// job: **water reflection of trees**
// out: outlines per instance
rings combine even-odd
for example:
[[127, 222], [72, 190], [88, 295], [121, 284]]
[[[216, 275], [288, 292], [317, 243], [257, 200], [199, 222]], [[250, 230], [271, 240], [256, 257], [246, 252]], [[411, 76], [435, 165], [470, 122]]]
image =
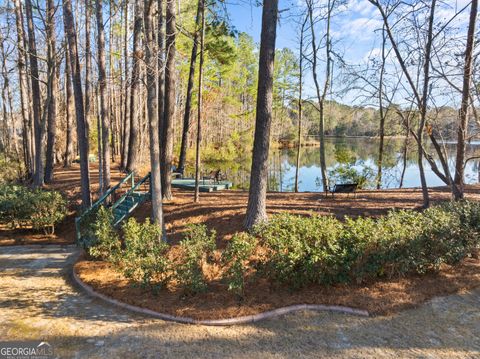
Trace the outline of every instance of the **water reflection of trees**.
[[[327, 165], [330, 170], [339, 164], [347, 164], [360, 167], [365, 166], [376, 167], [378, 155], [378, 140], [367, 138], [328, 138], [325, 144]], [[401, 178], [403, 167], [409, 168], [417, 166], [417, 158], [416, 145], [412, 138], [406, 145], [405, 138], [387, 138], [385, 142], [383, 161], [383, 187], [398, 187]], [[273, 149], [270, 154], [269, 161], [268, 185], [269, 191], [292, 191], [294, 181], [294, 171], [296, 163], [296, 148], [288, 149]], [[223, 166], [228, 174], [230, 180], [234, 183], [236, 188], [248, 189], [249, 183], [250, 160], [243, 159]], [[304, 147], [301, 151], [301, 167], [306, 168], [318, 168], [320, 161], [319, 147]], [[472, 160], [470, 165], [474, 174], [469, 176], [474, 178], [466, 178], [471, 182], [480, 180], [480, 160]], [[480, 145], [469, 145], [467, 149], [467, 157], [480, 156]], [[453, 159], [455, 154], [455, 144], [447, 143], [445, 149], [448, 158]], [[404, 158], [404, 146], [407, 145], [406, 158]], [[298, 181], [302, 181], [301, 174]]]

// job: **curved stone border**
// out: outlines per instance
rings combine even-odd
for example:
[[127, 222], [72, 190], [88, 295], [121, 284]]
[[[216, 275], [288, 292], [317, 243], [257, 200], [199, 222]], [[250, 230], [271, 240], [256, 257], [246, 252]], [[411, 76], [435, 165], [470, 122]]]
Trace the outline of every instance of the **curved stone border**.
[[326, 311], [335, 312], [354, 315], [368, 317], [369, 315], [368, 311], [344, 306], [305, 304], [293, 305], [251, 315], [224, 319], [204, 320], [199, 320], [188, 317], [181, 317], [159, 312], [125, 303], [109, 297], [96, 291], [90, 286], [83, 282], [78, 276], [73, 267], [73, 279], [82, 289], [90, 295], [101, 299], [111, 304], [131, 311], [169, 321], [186, 324], [195, 324], [213, 326], [225, 326], [258, 322], [258, 321], [283, 315], [288, 313], [305, 310]]

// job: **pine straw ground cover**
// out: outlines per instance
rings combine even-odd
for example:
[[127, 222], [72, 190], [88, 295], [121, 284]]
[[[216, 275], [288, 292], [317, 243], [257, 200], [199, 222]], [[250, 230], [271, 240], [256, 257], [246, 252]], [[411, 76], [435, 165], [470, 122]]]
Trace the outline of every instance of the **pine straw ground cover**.
[[150, 289], [135, 286], [107, 262], [82, 260], [76, 264], [74, 269], [81, 280], [92, 287], [96, 291], [126, 303], [173, 315], [191, 317], [197, 319], [221, 319], [254, 314], [272, 309], [295, 304], [309, 304], [342, 305], [366, 310], [373, 315], [385, 315], [416, 306], [432, 298], [469, 290], [480, 285], [480, 259], [469, 258], [454, 266], [443, 265], [438, 272], [425, 275], [416, 275], [358, 285], [354, 284], [329, 286], [313, 285], [293, 292], [286, 286], [272, 286], [265, 280], [258, 281], [253, 285], [247, 285], [245, 289], [245, 298], [241, 302], [236, 295], [226, 290], [225, 286], [218, 282], [210, 283], [209, 291], [191, 296], [184, 296], [182, 289], [163, 290], [154, 295]]
[[[115, 248], [116, 254], [108, 258], [109, 262], [83, 260], [74, 267], [79, 277], [96, 290], [121, 301], [165, 313], [202, 319], [218, 319], [252, 314], [288, 305], [304, 303], [348, 306], [366, 310], [373, 314], [387, 314], [419, 304], [433, 297], [470, 289], [480, 284], [480, 262], [478, 258], [480, 205], [473, 202], [459, 205], [434, 208], [423, 213], [413, 211], [395, 213], [375, 221], [361, 218], [343, 223], [331, 217], [314, 216], [310, 218], [287, 215], [275, 216], [269, 224], [257, 232], [256, 249], [248, 254], [246, 261], [240, 261], [240, 268], [245, 267], [245, 286], [238, 290], [239, 281], [225, 281], [231, 263], [225, 264], [225, 253], [231, 253], [232, 245], [240, 238], [240, 248], [248, 248], [246, 236], [234, 236], [224, 250], [215, 245], [213, 235], [197, 227], [188, 229], [184, 240], [168, 249], [159, 250], [157, 258], [166, 259], [171, 263], [169, 271], [173, 273], [163, 289], [158, 287], [160, 271], [153, 277], [148, 271], [155, 271], [151, 257], [145, 256], [150, 229], [139, 227], [132, 219], [125, 228], [124, 249], [119, 251], [119, 240], [111, 241], [111, 236], [106, 236], [106, 242], [100, 241], [94, 253], [105, 253], [104, 248]], [[133, 275], [131, 263], [139, 260], [142, 271]], [[185, 282], [185, 271], [193, 277], [201, 276], [191, 283]], [[194, 265], [186, 264], [193, 253]], [[136, 258], [133, 252], [144, 254]], [[228, 291], [233, 284], [237, 290]]]

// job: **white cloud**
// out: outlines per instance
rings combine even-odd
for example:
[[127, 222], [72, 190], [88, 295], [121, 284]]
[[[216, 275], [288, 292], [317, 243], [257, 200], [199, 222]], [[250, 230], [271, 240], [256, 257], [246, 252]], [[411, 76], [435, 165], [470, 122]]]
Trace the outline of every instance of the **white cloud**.
[[371, 17], [376, 10], [376, 8], [367, 0], [350, 0], [347, 5], [348, 9], [352, 12], [352, 15], [359, 15], [363, 17]]
[[367, 62], [372, 59], [376, 58], [380, 58], [382, 53], [382, 49], [380, 48], [374, 48], [366, 52], [363, 58], [363, 62]]
[[368, 38], [369, 39], [373, 37], [375, 30], [381, 29], [383, 24], [381, 20], [376, 18], [360, 17], [361, 18], [351, 19], [346, 21], [341, 27], [342, 32], [346, 35], [355, 37], [356, 39], [360, 40]]

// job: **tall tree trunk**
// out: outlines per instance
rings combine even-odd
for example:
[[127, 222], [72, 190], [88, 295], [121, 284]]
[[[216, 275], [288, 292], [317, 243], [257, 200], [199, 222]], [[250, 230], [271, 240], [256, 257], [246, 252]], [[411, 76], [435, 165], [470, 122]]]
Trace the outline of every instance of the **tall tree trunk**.
[[380, 71], [378, 93], [379, 106], [380, 122], [379, 135], [380, 139], [379, 144], [379, 148], [377, 166], [378, 166], [377, 179], [377, 189], [380, 189], [382, 185], [382, 172], [383, 162], [384, 146], [385, 124], [385, 120], [386, 114], [383, 103], [383, 90], [384, 86], [383, 83], [385, 68], [385, 60], [386, 62], [385, 53], [386, 37], [384, 28], [382, 28], [382, 41], [381, 58], [382, 58]]
[[109, 119], [111, 139], [110, 150], [111, 162], [115, 162], [116, 150], [117, 135], [116, 128], [117, 118], [115, 109], [117, 108], [117, 98], [115, 94], [114, 75], [113, 40], [113, 26], [115, 18], [113, 12], [113, 8], [115, 1], [109, 0], [109, 18], [112, 25], [109, 28], [109, 48], [108, 53], [109, 73], [108, 78], [111, 79], [107, 82], [108, 94], [108, 112]]
[[255, 131], [250, 181], [249, 195], [245, 223], [246, 229], [251, 230], [256, 224], [267, 220], [266, 205], [267, 179], [268, 169], [268, 160], [270, 140], [270, 134], [272, 115], [273, 88], [274, 66], [276, 30], [278, 11], [278, 0], [264, 0], [262, 14], [262, 25], [259, 62]]
[[65, 47], [65, 85], [66, 101], [65, 105], [66, 121], [66, 148], [64, 162], [64, 167], [70, 167], [72, 163], [74, 153], [73, 148], [73, 128], [74, 124], [73, 105], [74, 107], [73, 99], [71, 77], [70, 62], [68, 46], [66, 42]]
[[173, 127], [175, 112], [175, 88], [176, 84], [175, 73], [175, 60], [176, 24], [176, 5], [175, 0], [167, 0], [166, 11], [166, 55], [165, 78], [165, 89], [164, 116], [162, 126], [161, 149], [161, 165], [162, 185], [163, 197], [167, 199], [172, 199], [171, 181], [173, 148]]
[[147, 98], [147, 108], [149, 128], [150, 150], [151, 178], [152, 216], [152, 221], [158, 225], [163, 229], [162, 196], [161, 190], [159, 141], [158, 120], [158, 111], [157, 107], [158, 101], [156, 90], [156, 69], [158, 64], [156, 57], [154, 34], [152, 20], [153, 4], [153, 0], [144, 0], [144, 15], [145, 37], [145, 51]]
[[39, 71], [36, 47], [35, 32], [32, 10], [32, 5], [31, 0], [25, 0], [28, 34], [29, 59], [30, 65], [30, 71], [32, 94], [33, 117], [35, 138], [35, 159], [34, 186], [39, 187], [44, 185], [44, 171], [45, 149], [43, 143], [46, 131], [45, 127], [45, 123], [42, 122], [41, 107], [40, 103], [41, 99], [39, 80]]
[[[436, 0], [432, 0], [428, 24], [427, 41], [424, 54], [424, 71], [423, 69], [424, 80], [422, 94], [418, 91], [414, 81], [407, 68], [405, 61], [400, 52], [388, 21], [388, 17], [379, 1], [377, 0], [367, 0], [378, 9], [383, 21], [385, 29], [397, 59], [408, 82], [412, 90], [415, 102], [420, 111], [420, 123], [416, 134], [412, 132], [417, 142], [418, 158], [418, 164], [422, 188], [423, 204], [425, 208], [429, 206], [430, 201], [423, 163], [424, 154], [423, 141], [423, 134], [426, 124], [429, 83], [429, 79], [430, 60], [433, 36], [433, 29]], [[442, 153], [437, 150], [438, 155], [442, 157]], [[447, 177], [450, 174], [446, 173]]]
[[423, 164], [423, 153], [422, 149], [423, 143], [422, 139], [427, 117], [427, 111], [429, 88], [429, 81], [430, 59], [433, 37], [433, 29], [436, 0], [432, 0], [431, 8], [428, 22], [429, 26], [427, 36], [427, 41], [425, 49], [424, 77], [422, 93], [422, 98], [420, 110], [420, 125], [417, 132], [418, 142], [418, 163], [422, 187], [423, 201], [423, 205], [425, 208], [429, 207], [430, 201]]
[[57, 113], [56, 97], [58, 89], [57, 78], [56, 42], [55, 35], [55, 17], [56, 7], [53, 0], [47, 0], [46, 32], [47, 44], [47, 65], [48, 77], [47, 88], [49, 100], [47, 123], [47, 144], [46, 155], [45, 178], [45, 182], [49, 183], [53, 181], [53, 169], [55, 158], [56, 123]]
[[[198, 0], [198, 13], [200, 13], [201, 21], [200, 50], [199, 77], [198, 82], [197, 116], [197, 129], [196, 148], [195, 171], [195, 181], [194, 202], [199, 202], [199, 196], [200, 166], [200, 153], [202, 134], [202, 107], [203, 75], [204, 53], [205, 31], [205, 5], [204, 0]], [[193, 58], [193, 51], [192, 56]], [[184, 124], [185, 127], [185, 121]]]
[[201, 9], [200, 9], [202, 0], [198, 0], [197, 5], [197, 10], [195, 24], [195, 31], [190, 61], [189, 74], [187, 86], [187, 90], [185, 102], [185, 109], [183, 121], [183, 126], [181, 143], [179, 161], [178, 167], [177, 171], [183, 174], [185, 166], [186, 158], [188, 136], [190, 125], [191, 110], [191, 106], [194, 82], [196, 61], [197, 55], [197, 50], [199, 38], [200, 26], [200, 15]]
[[[405, 124], [406, 130], [405, 140], [404, 138], [403, 155], [402, 154], [403, 159], [403, 162], [401, 174], [400, 178], [399, 187], [400, 189], [403, 188], [405, 175], [407, 166], [408, 154], [408, 150], [410, 131], [410, 126], [408, 118], [406, 122]], [[408, 117], [411, 115], [409, 113]]]
[[83, 94], [80, 65], [77, 48], [77, 40], [74, 23], [71, 0], [62, 0], [63, 6], [63, 16], [65, 32], [68, 41], [68, 45], [70, 61], [70, 69], [72, 74], [72, 78], [75, 106], [77, 129], [77, 140], [79, 149], [80, 159], [81, 190], [82, 206], [87, 209], [91, 204], [90, 183], [89, 172], [88, 153], [85, 112], [84, 111]]
[[316, 69], [317, 65], [318, 48], [316, 42], [313, 14], [314, 11], [313, 6], [313, 2], [310, 0], [307, 4], [310, 22], [312, 51], [312, 72], [316, 90], [317, 97], [319, 104], [319, 121], [320, 143], [320, 163], [322, 178], [322, 184], [324, 193], [328, 190], [328, 181], [326, 169], [325, 142], [324, 120], [325, 104], [326, 95], [330, 85], [331, 65], [331, 51], [330, 28], [331, 11], [335, 2], [329, 0], [327, 5], [328, 9], [327, 16], [327, 30], [325, 35], [326, 39], [326, 47], [325, 45], [327, 59], [326, 63], [325, 80], [322, 93], [321, 93]]
[[103, 156], [102, 129], [102, 125], [100, 115], [100, 106], [99, 101], [100, 103], [98, 87], [94, 89], [96, 102], [95, 110], [97, 129], [97, 143], [98, 165], [98, 183], [99, 181], [98, 196], [100, 197], [103, 192]]
[[478, 8], [478, 0], [472, 0], [471, 7], [465, 54], [465, 59], [463, 79], [461, 106], [459, 112], [459, 118], [457, 144], [456, 163], [455, 171], [454, 188], [459, 189], [453, 193], [456, 200], [460, 199], [464, 197], [464, 178], [466, 145], [465, 140], [467, 136], [468, 126], [468, 120], [469, 100], [472, 77], [473, 65], [473, 54], [475, 39], [475, 31]]
[[135, 17], [134, 24], [133, 43], [132, 70], [130, 94], [130, 129], [128, 145], [128, 153], [126, 169], [130, 172], [136, 170], [139, 150], [139, 134], [140, 120], [136, 114], [137, 107], [135, 102], [137, 94], [140, 77], [139, 75], [142, 52], [139, 47], [140, 38], [142, 30], [142, 0], [135, 0]]
[[102, 138], [102, 182], [100, 186], [102, 194], [110, 188], [110, 145], [109, 141], [110, 137], [110, 118], [108, 110], [107, 95], [107, 87], [105, 51], [105, 37], [103, 21], [103, 10], [102, 1], [96, 1], [97, 38], [97, 53], [99, 92], [100, 107], [99, 112], [102, 128], [101, 138]]
[[[164, 18], [164, 0], [157, 0], [157, 32], [158, 30], [157, 41], [158, 60], [157, 69], [158, 74], [157, 87], [158, 91], [157, 95], [158, 101], [158, 119], [159, 123], [158, 127], [159, 135], [159, 140], [163, 139], [162, 138], [162, 132], [165, 109], [165, 41]], [[160, 162], [162, 158], [161, 155], [161, 143], [160, 146]]]
[[302, 24], [300, 34], [299, 57], [299, 86], [298, 109], [298, 123], [297, 136], [298, 140], [297, 147], [296, 161], [295, 178], [294, 191], [297, 192], [299, 191], [299, 175], [300, 161], [300, 157], [302, 142], [302, 120], [303, 112], [302, 114], [303, 107], [302, 99], [303, 83], [303, 56], [304, 58], [303, 49], [304, 35], [305, 27], [309, 16], [305, 16], [305, 18]]
[[33, 154], [31, 150], [32, 146], [31, 141], [31, 126], [28, 96], [27, 88], [28, 86], [26, 70], [26, 53], [24, 43], [25, 36], [24, 32], [23, 17], [22, 9], [20, 0], [14, 0], [17, 37], [17, 48], [18, 50], [17, 65], [19, 80], [20, 99], [21, 105], [21, 111], [23, 127], [23, 147], [25, 167], [27, 171], [27, 176], [31, 177], [33, 173]]
[[9, 124], [8, 116], [7, 101], [7, 89], [9, 85], [8, 73], [7, 68], [7, 56], [4, 45], [5, 39], [0, 39], [0, 50], [2, 61], [1, 60], [2, 66], [1, 65], [2, 72], [3, 84], [1, 93], [2, 105], [2, 122], [3, 126], [2, 133], [3, 138], [2, 141], [2, 147], [0, 148], [0, 152], [4, 152], [6, 154], [10, 154], [11, 150], [11, 128]]
[[126, 169], [129, 149], [128, 146], [128, 141], [130, 134], [130, 126], [128, 114], [129, 87], [128, 85], [128, 40], [129, 36], [128, 17], [128, 1], [126, 1], [124, 7], [124, 45], [124, 75], [125, 79], [124, 86], [123, 120], [122, 138], [121, 155], [121, 162], [120, 166], [122, 169]]
[[14, 111], [13, 105], [12, 94], [9, 77], [7, 72], [5, 71], [4, 78], [5, 76], [5, 85], [7, 98], [8, 102], [10, 122], [12, 131], [13, 150], [15, 154], [18, 161], [19, 167], [19, 173], [22, 173], [22, 169], [20, 164], [21, 162], [21, 157], [18, 148], [17, 128], [16, 117]]
[[[87, 148], [87, 153], [90, 153], [89, 141], [90, 135], [90, 122], [91, 109], [90, 84], [91, 62], [91, 37], [90, 33], [91, 21], [91, 0], [84, 0], [85, 4], [85, 79], [84, 102], [85, 124], [86, 128]], [[78, 8], [78, 2], [77, 0], [77, 10]]]

